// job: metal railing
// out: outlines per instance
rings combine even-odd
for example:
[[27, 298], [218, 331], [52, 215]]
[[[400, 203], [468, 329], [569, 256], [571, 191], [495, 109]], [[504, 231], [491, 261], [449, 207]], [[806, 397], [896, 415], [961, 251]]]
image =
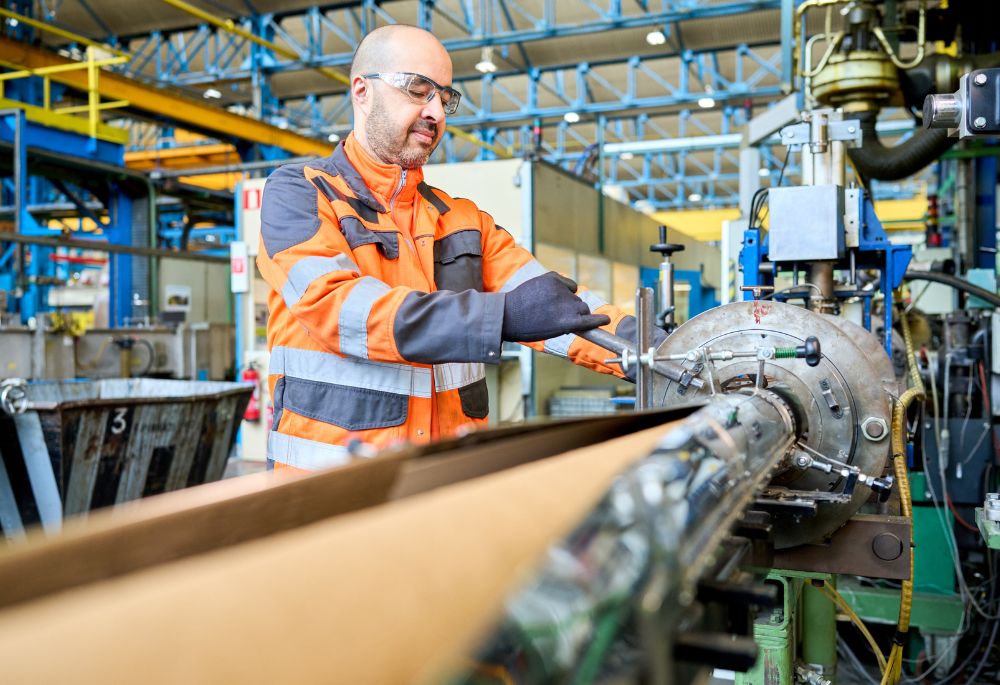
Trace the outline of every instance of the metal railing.
[[[41, 77], [43, 84], [43, 103], [41, 109], [53, 117], [70, 116], [86, 112], [88, 124], [87, 128], [90, 138], [97, 138], [101, 122], [100, 113], [105, 110], [126, 107], [130, 104], [128, 100], [117, 100], [102, 102], [99, 89], [100, 71], [102, 67], [125, 63], [131, 58], [122, 56], [99, 58], [98, 53], [100, 49], [93, 46], [87, 46], [85, 61], [28, 69], [22, 69], [0, 74], [0, 98], [5, 98], [5, 84], [10, 81], [32, 77]], [[87, 75], [87, 104], [54, 108], [51, 101], [51, 82], [50, 75], [86, 69]], [[17, 106], [19, 101], [9, 99], [8, 104]], [[57, 124], [55, 118], [48, 123]], [[30, 103], [23, 104], [30, 107]]]

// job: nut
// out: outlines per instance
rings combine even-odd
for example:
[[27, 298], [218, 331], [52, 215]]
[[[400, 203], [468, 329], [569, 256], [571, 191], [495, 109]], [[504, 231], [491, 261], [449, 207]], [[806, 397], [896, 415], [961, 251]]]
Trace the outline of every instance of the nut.
[[879, 417], [869, 417], [862, 422], [861, 428], [863, 434], [869, 441], [878, 442], [884, 440], [888, 433], [888, 426], [885, 420]]

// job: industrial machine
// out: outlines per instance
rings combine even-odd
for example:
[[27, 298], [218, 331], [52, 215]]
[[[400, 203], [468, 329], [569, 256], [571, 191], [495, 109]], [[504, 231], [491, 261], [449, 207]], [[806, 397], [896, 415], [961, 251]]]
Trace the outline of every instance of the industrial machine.
[[[996, 280], [996, 153], [981, 138], [995, 132], [999, 88], [995, 27], [972, 1], [804, 0], [793, 9], [799, 119], [773, 129], [801, 169], [801, 182], [748, 193], [740, 261], [743, 298], [676, 324], [673, 315], [671, 244], [660, 234], [660, 293], [637, 292], [638, 344], [598, 331], [583, 334], [636, 377], [636, 414], [503, 429], [432, 446], [408, 447], [295, 481], [259, 481], [102, 520], [0, 562], [0, 610], [0, 635], [0, 673], [18, 681], [37, 645], [72, 643], [72, 659], [38, 665], [53, 682], [72, 676], [99, 681], [110, 650], [149, 680], [182, 680], [193, 663], [222, 681], [293, 675], [322, 682], [617, 683], [687, 684], [716, 677], [743, 685], [828, 685], [849, 680], [997, 683], [998, 582], [1000, 441], [994, 423], [1000, 412], [1000, 329]], [[909, 245], [895, 243], [874, 208], [875, 184], [911, 176], [933, 162], [925, 244], [939, 252], [918, 261]], [[880, 142], [875, 120], [889, 106], [916, 114], [922, 102], [924, 128], [891, 149]], [[268, 649], [230, 654], [204, 639], [225, 631], [245, 640], [248, 625], [268, 632]], [[70, 597], [68, 615], [53, 616], [39, 600], [61, 591]], [[151, 626], [170, 626], [161, 642], [129, 643]], [[671, 332], [665, 343], [652, 347], [654, 325]], [[804, 35], [821, 11], [823, 30]], [[198, 532], [182, 538], [165, 533], [180, 528]]]
[[[619, 481], [589, 518], [552, 549], [544, 566], [508, 601], [504, 618], [480, 649], [468, 682], [695, 682], [699, 665], [720, 669], [739, 684], [834, 683], [843, 671], [893, 684], [905, 674], [944, 682], [972, 671], [968, 683], [987, 673], [997, 635], [997, 584], [990, 547], [996, 547], [995, 461], [1000, 457], [994, 423], [996, 336], [995, 199], [987, 206], [981, 231], [973, 217], [969, 168], [959, 180], [955, 224], [942, 242], [936, 204], [928, 212], [928, 245], [955, 245], [947, 267], [913, 264], [911, 246], [893, 243], [874, 210], [873, 182], [905, 178], [940, 158], [960, 139], [996, 134], [997, 77], [995, 43], [975, 24], [972, 3], [944, 4], [809, 0], [797, 6], [795, 29], [802, 87], [800, 120], [779, 130], [781, 142], [801, 161], [801, 185], [759, 189], [750, 204], [740, 258], [744, 301], [712, 309], [679, 326], [658, 349], [649, 348], [650, 331], [640, 332], [638, 349], [591, 334], [625, 366], [637, 364], [637, 408], [703, 406]], [[874, 124], [881, 109], [898, 105], [917, 111], [925, 97], [923, 129], [893, 149], [882, 145]], [[940, 320], [924, 318], [917, 295], [899, 289], [918, 280], [943, 284], [954, 301]], [[996, 195], [995, 156], [977, 153], [979, 203]], [[651, 293], [638, 293], [636, 305], [641, 330], [654, 324]], [[805, 40], [801, 34], [811, 10], [826, 10], [825, 30]], [[931, 52], [933, 40], [956, 41], [958, 53]], [[978, 504], [979, 531], [963, 519], [963, 508]], [[836, 615], [848, 616], [858, 629], [837, 631]], [[892, 633], [869, 628], [878, 623], [895, 626]], [[969, 572], [984, 584], [971, 590]], [[956, 534], [956, 520], [972, 530]], [[930, 96], [960, 86], [955, 95]]]

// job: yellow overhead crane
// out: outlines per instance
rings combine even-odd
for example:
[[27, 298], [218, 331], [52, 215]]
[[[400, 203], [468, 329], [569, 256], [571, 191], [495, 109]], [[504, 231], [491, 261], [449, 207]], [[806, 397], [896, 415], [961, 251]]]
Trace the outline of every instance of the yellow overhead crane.
[[[332, 152], [333, 146], [324, 141], [320, 141], [247, 117], [239, 115], [168, 90], [154, 87], [112, 72], [102, 71], [99, 83], [100, 96], [114, 100], [128, 100], [132, 109], [159, 116], [166, 116], [179, 125], [217, 134], [224, 138], [236, 137], [250, 142], [278, 147], [297, 155], [310, 155], [325, 156]], [[56, 53], [7, 38], [0, 37], [0, 64], [17, 69], [34, 69], [77, 63]], [[86, 72], [69, 71], [51, 74], [49, 79], [86, 92], [88, 85]]]

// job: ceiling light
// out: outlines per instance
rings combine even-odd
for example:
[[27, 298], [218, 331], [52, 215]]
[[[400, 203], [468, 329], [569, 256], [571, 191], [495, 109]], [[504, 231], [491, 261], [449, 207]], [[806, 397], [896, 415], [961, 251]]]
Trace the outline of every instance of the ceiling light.
[[203, 97], [207, 99], [218, 99], [222, 97], [222, 92], [214, 88], [208, 88], [203, 92]]
[[565, 113], [563, 118], [567, 123], [574, 124], [580, 122], [580, 115], [574, 111], [570, 111]]
[[650, 200], [646, 199], [636, 201], [632, 206], [638, 211], [645, 214], [652, 214], [655, 210], [655, 206]]
[[483, 46], [481, 53], [481, 59], [475, 66], [476, 70], [484, 74], [493, 73], [498, 69], [492, 58], [493, 54], [493, 50], [492, 46]]
[[759, 177], [767, 177], [771, 174], [769, 169], [765, 167], [761, 167], [758, 172]]
[[715, 102], [714, 98], [706, 95], [706, 96], [699, 98], [697, 102], [700, 107], [705, 109], [709, 109], [715, 106]]
[[336, 133], [330, 133], [327, 137], [328, 141], [332, 143], [336, 143], [340, 140], [340, 136]]
[[702, 195], [698, 193], [694, 192], [689, 194], [687, 198], [689, 202], [700, 202], [702, 199]]
[[626, 161], [631, 160], [634, 158], [634, 154], [630, 152], [624, 152], [619, 156], [621, 160]]
[[666, 40], [666, 36], [662, 30], [656, 29], [646, 34], [646, 41], [649, 45], [656, 46], [665, 44]]

